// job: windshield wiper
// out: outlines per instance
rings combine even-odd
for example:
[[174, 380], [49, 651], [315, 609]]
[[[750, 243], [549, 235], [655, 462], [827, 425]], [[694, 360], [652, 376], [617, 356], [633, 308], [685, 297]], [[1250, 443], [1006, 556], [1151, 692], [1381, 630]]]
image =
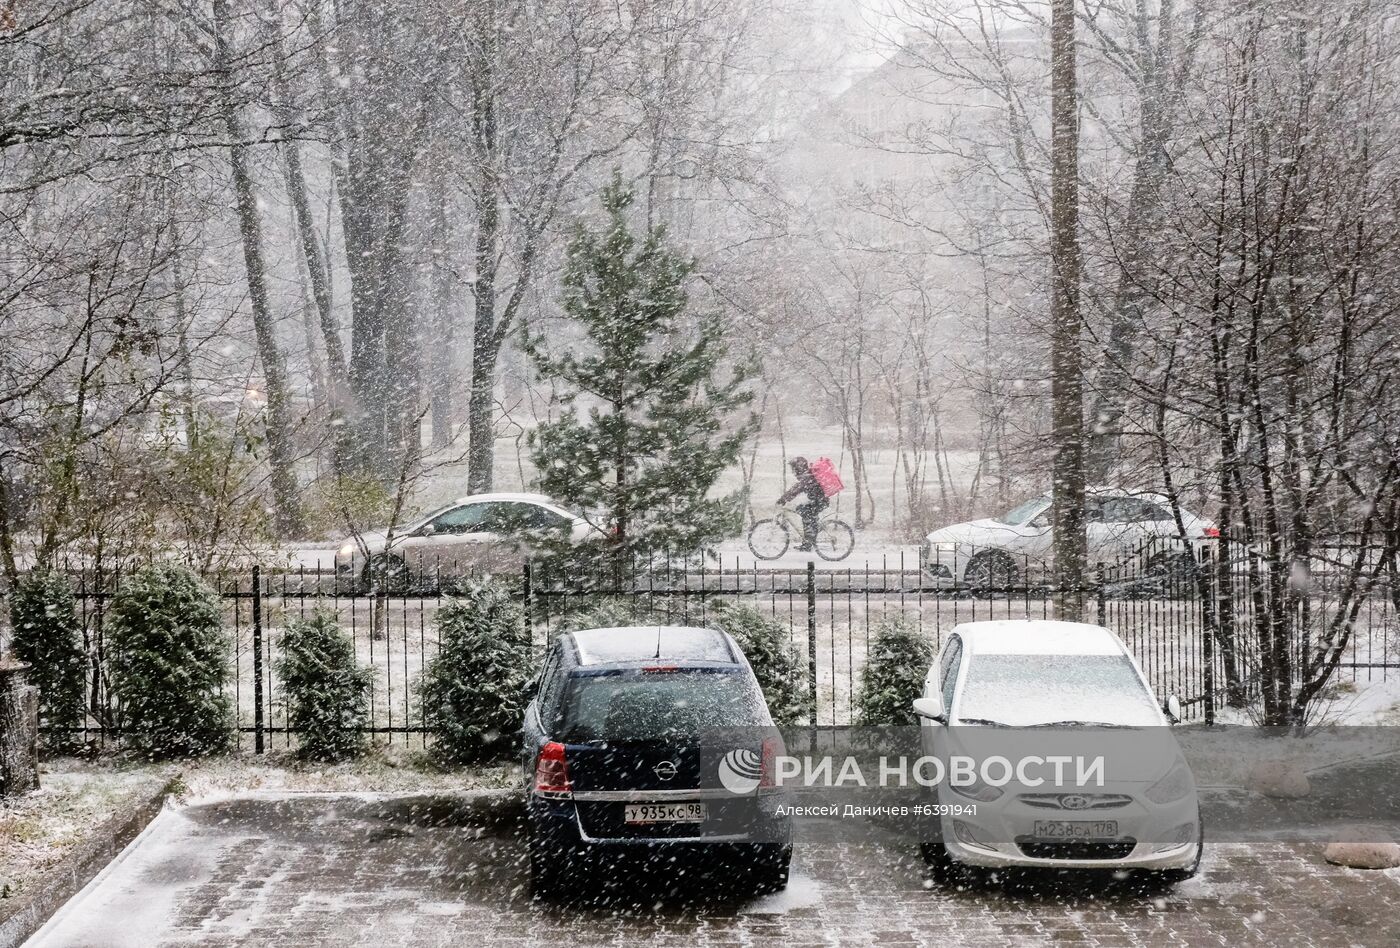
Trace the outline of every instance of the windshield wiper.
[[956, 723], [960, 725], [964, 724], [981, 725], [997, 727], [1011, 727], [1012, 725], [1000, 721], [984, 718], [959, 718]]
[[1052, 722], [1045, 722], [1024, 726], [1032, 728], [1039, 728], [1063, 726], [1074, 726], [1116, 728], [1132, 728], [1136, 725], [1098, 721], [1076, 720], [1064, 720]]

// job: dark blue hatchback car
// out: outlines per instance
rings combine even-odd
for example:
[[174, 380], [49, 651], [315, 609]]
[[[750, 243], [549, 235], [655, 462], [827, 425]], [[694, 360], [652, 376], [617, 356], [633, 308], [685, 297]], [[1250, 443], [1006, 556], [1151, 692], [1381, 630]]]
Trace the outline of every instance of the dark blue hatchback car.
[[791, 853], [791, 818], [781, 811], [787, 799], [774, 780], [775, 762], [783, 747], [750, 666], [732, 638], [722, 631], [685, 627], [623, 627], [560, 634], [548, 652], [524, 719], [522, 756], [528, 787], [531, 867], [536, 891], [548, 892], [574, 881], [594, 866], [640, 861], [650, 876], [697, 859], [718, 860], [757, 891], [785, 887]]

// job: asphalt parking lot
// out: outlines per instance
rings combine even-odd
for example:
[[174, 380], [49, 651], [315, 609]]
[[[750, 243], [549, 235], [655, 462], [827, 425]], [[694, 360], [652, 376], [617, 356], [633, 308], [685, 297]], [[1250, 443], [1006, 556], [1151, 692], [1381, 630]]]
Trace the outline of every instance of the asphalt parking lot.
[[168, 810], [114, 863], [29, 943], [36, 948], [191, 946], [314, 946], [583, 945], [916, 944], [1017, 945], [1048, 942], [1093, 945], [1376, 945], [1400, 943], [1400, 870], [1366, 872], [1326, 866], [1317, 844], [1233, 843], [1212, 846], [1199, 878], [1165, 891], [1083, 876], [976, 880], [963, 888], [944, 887], [925, 878], [915, 845], [896, 831], [850, 820], [798, 821], [793, 881], [786, 892], [754, 899], [705, 879], [686, 879], [677, 893], [652, 875], [597, 882], [558, 902], [533, 900], [514, 813], [493, 798], [464, 803], [456, 798], [297, 795], [247, 797]]

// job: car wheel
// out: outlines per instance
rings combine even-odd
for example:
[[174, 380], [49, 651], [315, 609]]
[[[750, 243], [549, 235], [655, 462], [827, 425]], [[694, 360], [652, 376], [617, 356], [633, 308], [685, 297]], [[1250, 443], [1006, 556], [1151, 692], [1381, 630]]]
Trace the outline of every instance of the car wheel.
[[564, 893], [571, 878], [570, 863], [567, 853], [556, 849], [550, 849], [532, 841], [530, 845], [530, 855], [531, 887], [535, 896], [543, 898], [554, 897]]
[[920, 843], [920, 854], [928, 870], [930, 877], [939, 882], [952, 882], [965, 878], [967, 874], [967, 868], [952, 858], [943, 842], [939, 840], [925, 840]]
[[771, 893], [783, 890], [788, 885], [790, 873], [791, 847], [778, 848], [771, 845], [754, 846], [754, 851], [743, 862], [743, 871], [751, 881], [753, 890], [757, 894]]
[[369, 593], [379, 590], [389, 594], [402, 593], [408, 591], [411, 581], [410, 571], [406, 563], [398, 556], [391, 553], [379, 553], [372, 557], [362, 570], [361, 583], [364, 592]]
[[1198, 820], [1199, 826], [1197, 852], [1192, 864], [1186, 867], [1155, 871], [1150, 875], [1153, 881], [1163, 886], [1168, 886], [1189, 880], [1198, 874], [1204, 851], [1204, 824]]
[[1195, 595], [1195, 574], [1196, 564], [1190, 553], [1179, 551], [1166, 551], [1154, 554], [1147, 562], [1145, 568], [1146, 576], [1161, 590], [1161, 595], [1167, 598], [1189, 598]]
[[962, 871], [962, 865], [952, 858], [944, 844], [942, 836], [941, 819], [935, 816], [923, 818], [920, 830], [920, 854], [932, 877], [939, 881], [949, 881], [959, 876]]
[[1015, 560], [1007, 553], [997, 550], [990, 550], [973, 554], [964, 571], [963, 580], [974, 596], [990, 598], [997, 592], [1004, 592], [1009, 597], [1019, 578], [1019, 572]]

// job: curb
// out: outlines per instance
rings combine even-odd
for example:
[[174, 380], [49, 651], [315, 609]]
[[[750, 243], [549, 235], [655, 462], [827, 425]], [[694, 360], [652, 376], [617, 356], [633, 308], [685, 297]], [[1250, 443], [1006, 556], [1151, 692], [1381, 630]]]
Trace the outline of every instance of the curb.
[[16, 898], [13, 904], [0, 909], [0, 948], [18, 948], [118, 855], [163, 809], [180, 778], [176, 775], [160, 784], [156, 791], [138, 799], [133, 811], [116, 814], [99, 826], [56, 865], [38, 878], [29, 890]]

